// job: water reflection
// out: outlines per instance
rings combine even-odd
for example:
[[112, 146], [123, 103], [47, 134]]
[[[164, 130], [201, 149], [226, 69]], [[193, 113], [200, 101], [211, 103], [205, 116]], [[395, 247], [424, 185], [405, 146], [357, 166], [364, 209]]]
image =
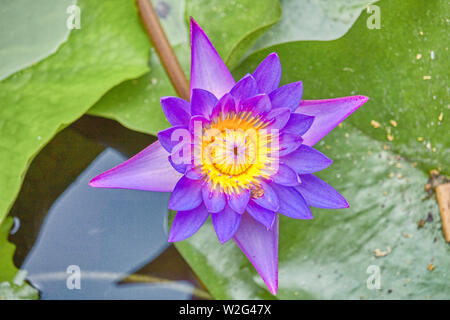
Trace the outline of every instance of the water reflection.
[[[10, 214], [20, 219], [21, 225], [17, 232], [9, 238], [18, 246], [14, 263], [27, 271], [27, 279], [40, 290], [42, 299], [175, 299], [208, 298], [207, 294], [178, 252], [167, 243], [167, 210], [168, 194], [129, 190], [91, 188], [87, 185], [91, 178], [121, 162], [151, 142], [153, 138], [126, 130], [114, 122], [93, 117], [85, 117], [62, 131], [39, 155], [32, 163], [19, 197]], [[69, 265], [79, 266], [81, 273], [81, 289], [69, 290], [66, 284], [69, 275], [66, 271]]]

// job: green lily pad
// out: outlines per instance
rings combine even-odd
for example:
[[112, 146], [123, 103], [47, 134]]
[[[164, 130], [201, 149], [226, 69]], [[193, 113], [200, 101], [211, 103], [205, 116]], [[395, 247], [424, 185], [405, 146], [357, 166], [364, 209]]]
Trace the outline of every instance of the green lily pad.
[[[314, 220], [295, 220], [283, 217], [280, 221], [279, 277], [278, 299], [446, 299], [450, 297], [449, 279], [450, 247], [444, 240], [437, 202], [424, 191], [429, 169], [438, 168], [445, 173], [449, 172], [449, 137], [447, 96], [448, 62], [445, 58], [446, 46], [441, 40], [448, 32], [448, 7], [445, 1], [427, 1], [406, 0], [401, 2], [395, 1], [380, 1], [381, 15], [381, 29], [368, 29], [366, 22], [368, 15], [363, 14], [349, 32], [341, 39], [328, 42], [295, 42], [276, 46], [250, 56], [235, 72], [238, 76], [250, 71], [269, 53], [275, 51], [280, 55], [283, 68], [283, 83], [303, 80], [305, 99], [329, 98], [358, 94], [368, 95], [371, 100], [318, 144], [317, 148], [334, 160], [333, 166], [318, 174], [321, 178], [330, 183], [348, 199], [351, 208], [343, 210], [329, 210], [313, 209]], [[175, 245], [213, 295], [220, 299], [243, 299], [266, 298], [269, 294], [259, 275], [232, 241], [221, 246], [209, 221], [195, 236]], [[379, 289], [367, 284], [378, 271], [381, 280]], [[420, 220], [426, 221], [424, 227], [417, 226]], [[431, 80], [424, 80], [423, 75], [431, 75]], [[373, 119], [379, 123], [379, 128], [374, 127]], [[417, 141], [420, 136], [425, 138], [423, 142]], [[388, 134], [394, 138], [388, 141]]]
[[13, 218], [9, 218], [0, 225], [0, 300], [11, 299], [38, 299], [38, 291], [25, 282], [24, 281], [24, 274], [15, 267], [12, 261], [13, 255], [15, 250], [15, 246], [7, 241], [8, 236], [13, 222]]
[[[276, 299], [358, 299], [362, 298], [391, 299], [448, 299], [450, 295], [448, 267], [450, 263], [450, 246], [446, 243], [442, 234], [438, 207], [435, 199], [427, 199], [423, 187], [428, 179], [427, 175], [404, 159], [384, 148], [384, 144], [365, 135], [350, 124], [344, 124], [342, 128], [335, 129], [318, 148], [334, 160], [333, 166], [318, 174], [343, 194], [350, 203], [350, 208], [343, 210], [313, 209], [314, 220], [295, 220], [281, 216], [280, 224], [279, 265], [279, 289]], [[216, 299], [266, 299], [271, 297], [260, 277], [233, 241], [220, 246], [211, 224], [210, 220], [192, 237], [175, 245]], [[370, 268], [379, 268], [381, 284], [380, 289], [368, 289], [367, 282], [372, 272]], [[433, 222], [426, 222], [423, 228], [418, 229], [418, 221], [425, 220], [430, 212]], [[383, 257], [375, 257], [376, 248], [380, 253]], [[433, 271], [428, 270], [430, 263], [434, 267]]]
[[76, 3], [76, 0], [42, 0], [38, 1], [30, 0], [17, 0], [13, 1], [3, 1], [0, 10], [0, 62], [0, 81], [17, 71], [29, 66], [43, 59], [56, 51], [60, 45], [66, 41], [70, 33], [66, 23], [70, 16], [67, 11], [70, 6]]
[[382, 1], [377, 3], [381, 11], [381, 29], [367, 29], [367, 20], [372, 14], [363, 13], [352, 29], [342, 39], [326, 42], [296, 42], [275, 46], [256, 53], [248, 58], [237, 70], [237, 75], [242, 75], [253, 69], [269, 53], [275, 51], [281, 56], [283, 71], [282, 82], [303, 81], [305, 99], [331, 98], [359, 94], [369, 96], [369, 102], [348, 120], [366, 134], [377, 140], [391, 145], [393, 149], [413, 162], [417, 162], [419, 167], [426, 171], [437, 169], [446, 174], [450, 174], [450, 121], [450, 108], [448, 104], [448, 71], [450, 67], [449, 61], [446, 57], [448, 53], [448, 46], [442, 39], [449, 32], [449, 24], [447, 18], [450, 13], [450, 8], [445, 1], [430, 1], [426, 3], [416, 0], [410, 0], [399, 3], [392, 1]]
[[[112, 87], [127, 79], [138, 77], [148, 71], [148, 60], [149, 44], [142, 27], [133, 1], [103, 1], [95, 4], [91, 1], [83, 0], [78, 2], [82, 14], [81, 29], [72, 31], [69, 40], [60, 47], [58, 52], [34, 66], [16, 73], [0, 83], [0, 146], [2, 157], [0, 157], [0, 223], [3, 221], [21, 186], [23, 174], [32, 158], [60, 129], [77, 119], [107, 91]], [[49, 175], [59, 174], [55, 172], [48, 172]]]
[[371, 4], [379, 0], [299, 0], [295, 1], [281, 0], [282, 12], [283, 12], [281, 21], [271, 28], [265, 35], [260, 38], [252, 49], [253, 50], [259, 49], [286, 42], [308, 40], [334, 40], [344, 35], [350, 28], [364, 9]]
[[[209, 0], [191, 0], [186, 3], [185, 21], [183, 25], [185, 29], [177, 32], [186, 35], [185, 42], [181, 43], [171, 36], [174, 28], [171, 23], [179, 25], [179, 7], [175, 10], [170, 10], [165, 6], [167, 15], [160, 18], [182, 66], [186, 74], [189, 75], [190, 61], [190, 55], [188, 39], [188, 17], [192, 16], [204, 29], [228, 66], [233, 67], [240, 60], [244, 53], [265, 30], [279, 20], [281, 13], [278, 1], [272, 0], [259, 0], [257, 7], [252, 0], [225, 1], [217, 2]], [[156, 54], [152, 54], [150, 64], [151, 71], [140, 78], [124, 82], [109, 92], [96, 104], [89, 110], [90, 114], [104, 117], [119, 121], [123, 125], [134, 130], [155, 135], [159, 131], [168, 127], [169, 125], [161, 109], [160, 100], [161, 96], [177, 96], [174, 91]], [[177, 6], [183, 6], [184, 1], [177, 1]], [[158, 8], [157, 2], [154, 8]], [[171, 17], [172, 13], [176, 17]]]

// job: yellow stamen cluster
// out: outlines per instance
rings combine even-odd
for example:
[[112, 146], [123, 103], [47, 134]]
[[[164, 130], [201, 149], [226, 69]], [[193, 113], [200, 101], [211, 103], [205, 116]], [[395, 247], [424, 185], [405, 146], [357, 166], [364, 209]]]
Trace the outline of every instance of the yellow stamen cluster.
[[277, 160], [274, 154], [278, 147], [275, 141], [273, 132], [263, 128], [269, 124], [264, 120], [248, 111], [236, 113], [221, 114], [212, 120], [210, 124], [203, 128], [200, 148], [194, 151], [194, 160], [200, 169], [205, 179], [213, 189], [219, 190], [227, 194], [238, 193], [245, 189], [259, 189], [261, 179], [266, 178], [275, 173], [273, 164]]

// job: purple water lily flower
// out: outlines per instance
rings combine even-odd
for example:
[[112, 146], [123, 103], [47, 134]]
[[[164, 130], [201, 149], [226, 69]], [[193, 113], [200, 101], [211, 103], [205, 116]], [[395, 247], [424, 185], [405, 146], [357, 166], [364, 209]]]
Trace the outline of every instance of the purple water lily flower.
[[183, 240], [193, 235], [210, 216], [218, 238], [222, 244], [232, 238], [257, 270], [272, 294], [276, 294], [278, 285], [278, 248], [279, 214], [296, 219], [312, 219], [310, 206], [331, 209], [348, 208], [348, 203], [336, 190], [313, 174], [330, 166], [332, 160], [311, 147], [369, 99], [363, 96], [356, 96], [325, 100], [302, 101], [302, 82], [295, 82], [279, 87], [281, 76], [281, 65], [276, 53], [270, 54], [254, 71], [236, 82], [204, 32], [195, 21], [191, 19], [191, 61], [190, 102], [176, 97], [165, 97], [161, 99], [162, 108], [172, 127], [158, 133], [158, 140], [132, 158], [92, 179], [90, 185], [94, 187], [133, 189], [166, 192], [172, 192], [168, 208], [177, 211], [169, 235], [170, 242]]

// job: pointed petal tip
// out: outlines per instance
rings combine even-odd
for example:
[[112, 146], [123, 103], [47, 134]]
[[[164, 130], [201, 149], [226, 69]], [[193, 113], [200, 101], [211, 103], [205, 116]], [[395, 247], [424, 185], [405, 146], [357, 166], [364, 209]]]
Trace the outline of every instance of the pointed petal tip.
[[192, 34], [193, 28], [197, 28], [201, 30], [202, 30], [198, 23], [195, 20], [191, 15], [190, 18], [190, 32], [192, 36]]
[[269, 286], [266, 282], [266, 284], [270, 293], [275, 296], [277, 295], [278, 285], [279, 284], [274, 284], [273, 286]]
[[97, 188], [101, 187], [98, 183], [97, 181], [99, 176], [95, 176], [97, 177], [92, 178], [88, 184], [91, 187]]

